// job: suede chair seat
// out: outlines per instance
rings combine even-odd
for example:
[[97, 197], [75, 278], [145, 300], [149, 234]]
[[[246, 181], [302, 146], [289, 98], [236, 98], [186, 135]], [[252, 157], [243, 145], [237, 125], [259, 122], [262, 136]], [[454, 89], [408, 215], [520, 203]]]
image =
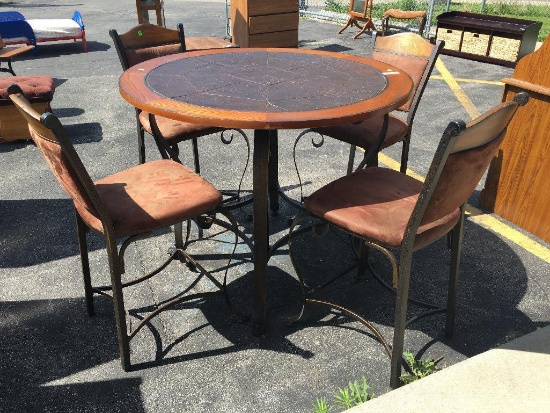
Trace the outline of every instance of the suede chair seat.
[[[383, 126], [384, 118], [381, 116], [368, 119], [358, 123], [319, 128], [312, 128], [313, 131], [332, 138], [367, 150], [375, 145]], [[406, 138], [409, 127], [407, 120], [395, 115], [391, 114], [389, 116], [387, 131], [384, 140], [381, 145], [380, 149], [384, 149], [402, 141]]]
[[48, 76], [13, 76], [8, 78], [0, 78], [0, 106], [13, 106], [13, 104], [9, 97], [8, 90], [9, 86], [14, 83], [18, 84], [30, 103], [52, 102], [55, 90], [55, 86], [54, 79]]
[[[372, 167], [367, 169], [361, 170], [332, 182], [316, 191], [304, 201], [305, 208], [315, 215], [348, 231], [362, 236], [368, 239], [374, 239], [388, 247], [398, 247], [402, 244], [407, 226], [423, 186], [422, 182], [404, 174], [387, 168]], [[447, 233], [458, 221], [460, 217], [460, 211], [458, 207], [443, 217], [438, 217], [435, 221], [427, 220], [418, 227], [415, 248], [419, 248]]]
[[[100, 197], [113, 221], [116, 236], [121, 237], [172, 225], [198, 216], [205, 211], [212, 210], [221, 202], [222, 196], [220, 192], [204, 179], [179, 163], [171, 160], [156, 160], [119, 172], [95, 182], [95, 186]], [[87, 209], [85, 205], [75, 201], [75, 207], [87, 225], [99, 232], [104, 233], [103, 226], [99, 217]]]
[[[219, 132], [225, 130], [222, 128], [208, 127], [203, 125], [173, 120], [171, 119], [159, 116], [155, 116], [155, 121], [162, 136], [166, 141], [181, 141], [184, 134], [185, 136], [185, 140], [187, 140], [202, 136]], [[139, 120], [142, 126], [147, 133], [154, 135], [150, 120], [150, 113], [143, 111], [139, 115]]]

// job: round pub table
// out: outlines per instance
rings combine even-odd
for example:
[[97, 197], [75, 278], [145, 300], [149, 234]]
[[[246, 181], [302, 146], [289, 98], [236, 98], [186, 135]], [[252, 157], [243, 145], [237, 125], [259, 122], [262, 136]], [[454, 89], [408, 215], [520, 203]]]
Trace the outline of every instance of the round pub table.
[[[277, 190], [277, 129], [298, 129], [328, 126], [361, 121], [373, 116], [386, 115], [410, 99], [413, 83], [407, 74], [385, 63], [357, 56], [317, 50], [272, 48], [264, 49], [231, 48], [190, 52], [151, 59], [130, 68], [121, 75], [118, 87], [123, 98], [134, 106], [153, 114], [177, 120], [211, 126], [254, 130], [253, 161], [253, 186], [254, 298], [252, 320], [254, 331], [261, 333], [265, 327], [266, 305], [266, 280], [269, 255], [269, 231], [268, 194]], [[272, 209], [277, 208], [277, 201], [272, 201]]]

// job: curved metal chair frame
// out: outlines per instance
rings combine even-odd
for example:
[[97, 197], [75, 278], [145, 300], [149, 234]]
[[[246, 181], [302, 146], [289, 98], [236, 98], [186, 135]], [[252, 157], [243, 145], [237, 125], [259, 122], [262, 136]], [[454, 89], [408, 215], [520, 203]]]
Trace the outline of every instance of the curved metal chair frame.
[[[114, 43], [123, 70], [126, 70], [138, 61], [144, 61], [152, 58], [186, 51], [185, 36], [183, 26], [180, 22], [175, 30], [147, 23], [143, 23], [134, 27], [125, 33], [119, 34], [115, 29], [111, 29], [109, 33]], [[158, 125], [159, 117], [149, 113], [148, 120], [151, 134], [161, 155], [165, 159], [172, 159], [180, 163], [178, 143], [191, 140], [195, 172], [200, 174], [200, 164], [198, 144], [198, 138], [219, 132], [222, 143], [227, 145], [232, 144], [235, 132], [242, 137], [247, 147], [247, 156], [245, 165], [236, 190], [220, 190], [224, 196], [224, 205], [230, 209], [242, 206], [252, 201], [251, 196], [242, 197], [242, 184], [250, 161], [250, 143], [246, 134], [240, 129], [231, 129], [231, 135], [227, 137], [228, 129], [222, 128], [205, 126], [201, 128], [194, 127], [188, 132], [184, 132], [175, 137], [167, 139], [161, 131]], [[136, 107], [136, 115], [138, 138], [139, 162], [145, 163], [145, 147], [144, 136], [146, 131], [143, 122], [140, 118], [141, 110]], [[133, 58], [129, 59], [128, 53], [133, 53]]]
[[[310, 210], [320, 207], [312, 204], [319, 201], [316, 194], [329, 188], [329, 184], [312, 195], [305, 203], [306, 210], [300, 211], [291, 224], [289, 242], [290, 255], [302, 289], [303, 299], [301, 312], [288, 323], [294, 323], [302, 319], [307, 304], [322, 304], [340, 311], [365, 325], [382, 344], [391, 361], [390, 385], [394, 388], [399, 386], [405, 330], [412, 323], [427, 316], [442, 313], [446, 314], [446, 337], [451, 337], [454, 328], [456, 296], [463, 230], [465, 204], [481, 178], [504, 136], [507, 126], [519, 105], [524, 105], [528, 99], [527, 93], [519, 93], [513, 101], [503, 103], [466, 125], [463, 121], [450, 122], [443, 134], [424, 183], [414, 183], [420, 190], [412, 211], [403, 205], [404, 211], [411, 211], [399, 245], [361, 234], [335, 222], [334, 215], [326, 216], [335, 210], [326, 210], [322, 217]], [[339, 304], [314, 298], [315, 294], [357, 267], [357, 277], [362, 276], [368, 268], [379, 279], [367, 262], [367, 248], [374, 248], [382, 252], [392, 265], [393, 286], [382, 283], [397, 294], [396, 300], [393, 345], [389, 344], [375, 326], [359, 315]], [[305, 217], [314, 217], [324, 224], [349, 234], [362, 242], [358, 261], [329, 280], [315, 287], [308, 286], [301, 275], [292, 248], [293, 234], [296, 228]], [[408, 296], [413, 252], [436, 241], [445, 235], [449, 237], [452, 251], [447, 302], [444, 307], [416, 300]], [[461, 193], [456, 197], [457, 205], [445, 205], [445, 212], [454, 207], [455, 217], [444, 224], [440, 222], [453, 214], [439, 211], [439, 203], [450, 189]], [[462, 179], [462, 174], [456, 172], [456, 166], [466, 165], [472, 153], [480, 159], [469, 179]], [[389, 169], [373, 167], [341, 178], [334, 183], [347, 181], [364, 172], [398, 173]], [[407, 306], [409, 302], [425, 307], [425, 311], [407, 320]], [[435, 227], [424, 231], [421, 236], [418, 232], [420, 227], [431, 226]], [[415, 179], [402, 175], [410, 181]], [[368, 177], [365, 173], [365, 185]]]
[[[126, 371], [130, 370], [130, 340], [158, 314], [183, 302], [222, 293], [230, 309], [231, 305], [226, 289], [227, 273], [234, 255], [238, 239], [243, 236], [231, 214], [220, 204], [211, 210], [205, 211], [187, 221], [187, 234], [184, 242], [182, 235], [181, 222], [172, 222], [167, 225], [158, 224], [158, 226], [132, 230], [132, 233], [117, 235], [109, 209], [98, 193], [97, 187], [91, 179], [58, 118], [50, 112], [41, 115], [32, 108], [17, 85], [13, 83], [8, 90], [11, 99], [20, 112], [27, 120], [33, 139], [48, 162], [54, 165], [63, 164], [67, 167], [50, 166], [62, 186], [69, 194], [76, 204], [86, 200], [95, 211], [101, 223], [102, 232], [96, 231], [105, 237], [110, 273], [111, 285], [92, 287], [87, 244], [87, 234], [92, 228], [85, 222], [75, 206], [78, 239], [84, 283], [85, 296], [88, 315], [92, 317], [95, 313], [93, 299], [95, 293], [113, 298], [122, 368]], [[123, 295], [124, 288], [136, 285], [158, 274], [173, 260], [178, 260], [187, 265], [191, 271], [198, 273], [195, 279], [186, 290], [157, 305], [155, 310], [144, 316], [133, 329], [128, 325]], [[194, 220], [201, 229], [207, 229], [213, 224], [217, 224], [235, 233], [235, 242], [222, 281], [218, 280], [185, 250], [190, 243], [190, 220]], [[176, 247], [170, 257], [155, 270], [126, 282], [122, 282], [122, 276], [125, 272], [124, 254], [130, 243], [146, 238], [155, 231], [170, 225], [175, 225]], [[205, 277], [214, 284], [216, 290], [189, 294], [190, 289]], [[217, 213], [225, 217], [228, 223], [215, 218]], [[122, 240], [120, 247], [116, 246], [118, 240]], [[51, 149], [43, 149], [45, 143]], [[66, 182], [74, 182], [68, 188]], [[146, 163], [133, 168], [145, 167]], [[251, 242], [243, 238], [249, 246]]]
[[[401, 33], [390, 36], [378, 36], [375, 32], [372, 37], [373, 45], [372, 58], [392, 65], [408, 73], [414, 82], [415, 88], [411, 99], [397, 110], [407, 115], [406, 119], [393, 115], [389, 116], [387, 125], [383, 125], [383, 119], [370, 120], [358, 123], [328, 127], [307, 129], [301, 132], [296, 139], [294, 146], [293, 158], [301, 189], [302, 183], [296, 159], [296, 148], [302, 137], [312, 132], [322, 136], [319, 140], [312, 139], [312, 145], [316, 148], [322, 147], [324, 143], [324, 135], [350, 144], [350, 150], [347, 168], [348, 174], [357, 169], [378, 164], [378, 151], [398, 142], [403, 142], [401, 161], [401, 171], [405, 172], [407, 168], [409, 147], [413, 122], [420, 101], [438, 56], [444, 46], [444, 41], [438, 41], [434, 46], [421, 36], [414, 33]], [[386, 135], [386, 131], [392, 130], [392, 126], [405, 122], [406, 129], [401, 136], [394, 137], [390, 143], [383, 137], [381, 143], [377, 136], [366, 136], [358, 141], [348, 138], [351, 132], [359, 136], [366, 132], [362, 124], [372, 124], [371, 128], [379, 130], [378, 134]], [[354, 169], [355, 161], [355, 156], [357, 145], [364, 150], [364, 157], [358, 167]]]

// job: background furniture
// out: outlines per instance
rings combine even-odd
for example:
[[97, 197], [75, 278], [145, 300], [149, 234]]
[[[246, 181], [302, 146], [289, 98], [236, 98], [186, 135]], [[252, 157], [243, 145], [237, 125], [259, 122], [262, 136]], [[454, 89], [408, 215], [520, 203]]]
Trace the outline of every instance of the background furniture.
[[46, 76], [13, 76], [0, 78], [0, 142], [4, 141], [8, 142], [16, 140], [27, 140], [31, 139], [27, 122], [21, 115], [8, 96], [8, 87], [15, 82], [19, 85], [31, 103], [32, 108], [39, 113], [43, 113], [52, 110], [50, 104], [53, 98], [55, 90], [55, 84], [53, 78]]
[[[14, 11], [7, 12], [0, 12], [0, 33], [6, 45], [26, 43], [35, 46], [40, 42], [47, 42], [69, 40], [81, 40], [82, 42], [84, 51], [87, 51], [87, 46], [85, 33], [85, 29], [82, 18], [79, 12], [75, 11], [71, 19], [32, 19], [26, 20], [21, 13]], [[34, 49], [33, 53], [37, 54], [39, 49]]]
[[480, 200], [481, 206], [493, 212], [544, 240], [550, 243], [550, 158], [549, 153], [550, 131], [550, 74], [547, 69], [550, 65], [550, 36], [537, 51], [521, 59], [518, 63], [511, 78], [502, 79], [505, 84], [502, 100], [507, 101], [513, 99], [518, 92], [525, 90], [530, 94], [531, 98], [528, 104], [519, 110], [509, 127], [506, 137], [490, 166]]
[[514, 67], [517, 61], [526, 55], [533, 52], [535, 48], [539, 31], [542, 26], [541, 22], [481, 14], [454, 11], [443, 13], [437, 17], [436, 40], [445, 40], [444, 54], [452, 55], [490, 63], [497, 63], [505, 66]]
[[[315, 192], [304, 201], [305, 210], [301, 211], [291, 225], [291, 234], [302, 219], [310, 215], [362, 241], [359, 257], [357, 277], [361, 277], [368, 268], [367, 247], [379, 251], [391, 262], [393, 286], [373, 272], [382, 283], [397, 294], [395, 308], [393, 343], [391, 348], [375, 325], [342, 304], [315, 298], [315, 293], [352, 271], [349, 267], [327, 280], [314, 284], [300, 275], [299, 266], [291, 252], [291, 258], [299, 278], [304, 299], [301, 311], [290, 323], [301, 319], [308, 303], [325, 305], [352, 317], [371, 330], [384, 347], [391, 360], [390, 384], [392, 388], [398, 388], [404, 347], [405, 329], [411, 323], [427, 316], [440, 313], [446, 313], [446, 337], [450, 337], [454, 329], [457, 285], [460, 261], [465, 204], [478, 184], [504, 137], [506, 128], [519, 104], [525, 104], [528, 98], [526, 94], [521, 94], [515, 101], [502, 103], [466, 125], [463, 121], [454, 121], [449, 124], [443, 134], [424, 182], [388, 168], [370, 167], [362, 169], [331, 182]], [[447, 302], [445, 306], [422, 303], [409, 296], [413, 253], [445, 236], [449, 233], [452, 249]], [[423, 312], [408, 310], [409, 302], [425, 308]], [[291, 235], [288, 248], [292, 252]]]
[[[386, 124], [384, 116], [371, 117], [361, 122], [318, 128], [307, 129], [298, 135], [296, 143], [305, 135], [311, 132], [332, 138], [350, 144], [350, 152], [347, 169], [348, 174], [354, 170], [355, 156], [357, 147], [364, 149], [364, 157], [358, 169], [368, 162], [376, 164], [378, 151], [400, 142], [403, 144], [401, 160], [401, 172], [405, 172], [407, 167], [411, 133], [414, 119], [420, 101], [437, 58], [443, 46], [443, 42], [439, 41], [433, 45], [419, 34], [411, 33], [400, 33], [389, 36], [378, 36], [375, 32], [372, 37], [373, 45], [372, 59], [386, 63], [401, 70], [410, 76], [414, 85], [413, 92], [409, 100], [397, 110], [400, 114], [390, 114]], [[296, 168], [301, 188], [300, 172]], [[300, 203], [304, 200], [302, 193]], [[406, 119], [401, 114], [407, 114]]]
[[[362, 34], [369, 30], [376, 31], [376, 29], [372, 20], [372, 0], [350, 0], [349, 15], [348, 21], [346, 23], [340, 30], [338, 33], [340, 34], [347, 28], [351, 25], [357, 27], [361, 29], [354, 37], [355, 40]], [[363, 22], [365, 23], [362, 28], [358, 22]]]
[[[182, 221], [194, 220], [205, 229], [216, 221], [214, 213], [218, 212], [226, 216], [235, 235], [235, 248], [237, 243], [236, 223], [228, 213], [220, 209], [221, 193], [205, 180], [182, 165], [171, 160], [156, 160], [127, 169], [93, 182], [86, 170], [58, 118], [50, 113], [42, 116], [32, 108], [17, 85], [11, 85], [8, 91], [10, 98], [28, 123], [33, 139], [61, 186], [73, 200], [77, 221], [77, 228], [88, 315], [94, 316], [93, 294], [100, 294], [113, 299], [121, 363], [125, 371], [130, 370], [130, 341], [154, 316], [181, 303], [225, 291], [227, 271], [235, 249], [230, 256], [223, 280], [219, 281], [185, 251], [188, 243], [177, 245], [181, 232], [176, 230], [176, 250], [165, 262], [152, 272], [122, 279], [125, 273], [124, 254], [129, 244], [154, 234], [155, 230], [175, 225], [181, 226]], [[189, 264], [195, 271], [187, 271], [197, 277], [190, 285], [194, 288], [185, 289], [158, 305], [152, 305], [151, 311], [139, 315], [135, 326], [127, 326], [127, 313], [123, 296], [123, 289], [147, 280], [159, 273], [173, 260]], [[93, 286], [89, 266], [87, 234], [92, 229], [105, 238], [110, 274], [111, 286]], [[201, 279], [207, 280], [206, 291], [196, 290], [196, 284]]]
[[157, 25], [161, 26], [165, 26], [164, 7], [163, 0], [136, 0], [136, 6], [139, 24], [146, 23], [150, 23], [149, 15], [149, 11], [155, 11], [156, 17]]
[[231, 26], [232, 42], [240, 47], [298, 47], [298, 37], [299, 9], [298, 0], [231, 0]]
[[[2, 38], [0, 35], [0, 72], [6, 72], [11, 74], [14, 76], [16, 75], [12, 67], [12, 61], [13, 57], [15, 57], [19, 55], [27, 52], [35, 48], [33, 45], [28, 45], [17, 47], [10, 47], [6, 48]], [[7, 63], [7, 68], [1, 67], [3, 62]]]
[[[119, 90], [125, 100], [143, 110], [185, 122], [194, 122], [217, 127], [254, 129], [253, 180], [253, 199], [254, 278], [255, 282], [252, 324], [255, 332], [262, 332], [265, 327], [267, 263], [274, 247], [270, 250], [269, 237], [268, 195], [278, 198], [277, 158], [278, 154], [277, 129], [297, 129], [306, 127], [325, 126], [359, 121], [389, 112], [406, 102], [413, 86], [409, 76], [384, 63], [353, 55], [306, 49], [238, 49], [229, 50], [211, 50], [152, 59], [125, 71], [119, 81]], [[214, 94], [210, 93], [214, 82], [219, 86]], [[389, 68], [394, 72], [390, 77], [383, 74]], [[191, 71], [201, 74], [190, 78]], [[324, 93], [318, 93], [322, 81]], [[275, 77], [279, 80], [275, 83], [270, 80]]]
[[[160, 26], [145, 23], [136, 26], [125, 33], [119, 35], [115, 29], [109, 31], [115, 45], [123, 70], [155, 57], [170, 55], [187, 51], [187, 46], [194, 50], [234, 47], [231, 43], [223, 39], [210, 37], [203, 38], [197, 37], [186, 40], [182, 23], [178, 24], [178, 31]], [[200, 174], [201, 170], [198, 143], [197, 138], [220, 132], [222, 142], [228, 144], [232, 142], [234, 136], [224, 137], [226, 129], [175, 120], [136, 109], [136, 114], [138, 137], [139, 163], [145, 163], [145, 152], [144, 133], [146, 132], [153, 137], [160, 153], [163, 158], [170, 158], [180, 163], [178, 143], [186, 141], [190, 141], [192, 145], [195, 172]], [[234, 129], [230, 132], [236, 132], [243, 138], [247, 147], [247, 155], [245, 164], [236, 190], [224, 190], [224, 206], [237, 207], [249, 202], [251, 198], [241, 197], [241, 187], [250, 157], [250, 147], [248, 139], [244, 132], [239, 129]]]
[[389, 31], [389, 22], [390, 18], [404, 20], [418, 20], [418, 34], [422, 36], [425, 28], [427, 12], [425, 11], [405, 11], [398, 9], [389, 9], [385, 11], [381, 20], [382, 24], [382, 32], [385, 36]]

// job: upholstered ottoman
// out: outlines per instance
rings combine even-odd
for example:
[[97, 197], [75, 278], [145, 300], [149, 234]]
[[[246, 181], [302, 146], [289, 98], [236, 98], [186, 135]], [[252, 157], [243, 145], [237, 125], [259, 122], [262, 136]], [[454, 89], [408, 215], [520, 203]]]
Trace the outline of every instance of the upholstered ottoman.
[[17, 110], [9, 98], [7, 90], [9, 86], [14, 83], [18, 84], [33, 107], [36, 110], [40, 113], [51, 111], [50, 103], [53, 98], [55, 87], [53, 78], [46, 76], [9, 76], [11, 77], [0, 78], [0, 142], [11, 141], [21, 139], [26, 140], [31, 138], [26, 121]]

